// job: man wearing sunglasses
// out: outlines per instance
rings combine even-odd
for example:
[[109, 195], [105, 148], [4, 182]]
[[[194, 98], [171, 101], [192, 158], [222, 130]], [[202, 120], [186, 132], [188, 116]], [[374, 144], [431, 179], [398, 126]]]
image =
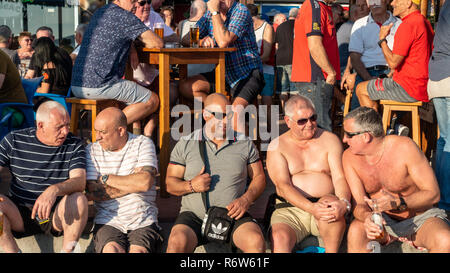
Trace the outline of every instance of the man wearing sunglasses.
[[317, 127], [317, 116], [314, 105], [309, 98], [297, 95], [290, 98], [285, 105], [285, 122], [290, 129], [270, 143], [267, 155], [267, 167], [268, 173], [276, 188], [277, 197], [274, 211], [271, 218], [271, 239], [273, 252], [291, 252], [295, 245], [299, 243], [309, 235], [320, 236], [323, 240], [327, 252], [338, 252], [346, 226], [345, 214], [351, 210], [350, 199], [350, 191], [346, 182], [341, 161], [343, 147], [338, 137], [332, 133]]
[[[376, 111], [368, 107], [360, 107], [347, 114], [344, 120], [344, 142], [350, 146], [343, 154], [343, 164], [346, 178], [350, 187], [352, 195], [356, 203], [353, 213], [355, 218], [350, 225], [348, 233], [348, 252], [369, 252], [367, 245], [370, 241], [377, 240], [382, 246], [398, 239], [408, 241], [418, 248], [425, 248], [430, 252], [450, 252], [450, 227], [445, 211], [433, 206], [439, 201], [440, 191], [433, 171], [427, 159], [422, 152], [410, 138], [394, 135], [385, 136], [381, 118]], [[378, 208], [382, 213], [384, 228], [385, 232], [371, 220], [375, 199]]]
[[[257, 223], [248, 212], [249, 207], [264, 191], [266, 183], [263, 169], [258, 150], [250, 139], [240, 137], [234, 133], [228, 134], [230, 121], [233, 116], [230, 103], [224, 95], [215, 92], [206, 98], [203, 116], [206, 122], [205, 127], [180, 140], [173, 149], [167, 171], [167, 192], [177, 196], [182, 196], [182, 202], [181, 211], [171, 231], [168, 243], [167, 252], [193, 252], [196, 246], [207, 243], [201, 232], [202, 223], [205, 213], [205, 207], [202, 200], [202, 192], [208, 192], [209, 206], [225, 207], [228, 211], [228, 216], [236, 220], [231, 235], [230, 246], [238, 248], [244, 252], [259, 253], [265, 252], [265, 243], [263, 234]], [[204, 154], [205, 162], [200, 158], [199, 139], [204, 140], [205, 150]], [[246, 189], [247, 177], [252, 179]]]
[[[128, 124], [141, 120], [156, 111], [159, 106], [159, 99], [157, 94], [139, 85], [135, 82], [123, 79], [131, 45], [134, 40], [139, 39], [148, 48], [158, 48], [163, 47], [163, 41], [131, 12], [136, 3], [136, 0], [116, 0], [97, 10], [93, 16], [83, 37], [83, 42], [73, 68], [71, 87], [74, 95], [79, 98], [98, 99], [114, 99], [128, 104], [123, 111], [126, 115]], [[144, 135], [149, 136], [150, 132], [144, 129]]]

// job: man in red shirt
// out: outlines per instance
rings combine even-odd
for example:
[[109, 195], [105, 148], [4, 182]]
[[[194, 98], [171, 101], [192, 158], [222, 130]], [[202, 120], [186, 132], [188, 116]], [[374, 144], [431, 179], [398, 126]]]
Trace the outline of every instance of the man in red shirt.
[[379, 35], [380, 40], [378, 44], [382, 49], [384, 55], [389, 66], [393, 71], [393, 78], [375, 79], [360, 83], [357, 87], [356, 92], [362, 106], [371, 107], [377, 111], [378, 105], [376, 101], [381, 99], [392, 100], [403, 102], [429, 101], [427, 93], [428, 71], [428, 64], [432, 49], [432, 43], [434, 34], [430, 23], [419, 11], [420, 0], [394, 0], [391, 4], [393, 7], [393, 15], [401, 18], [403, 22], [398, 28], [394, 38], [394, 44], [392, 52], [388, 46], [385, 39], [389, 32], [392, 24], [381, 27]]
[[294, 44], [291, 81], [295, 82], [300, 95], [303, 95], [311, 99], [316, 108], [316, 112], [318, 116], [317, 123], [322, 128], [331, 131], [331, 119], [329, 113], [329, 109], [331, 109], [331, 101], [333, 94], [333, 86], [337, 80], [340, 80], [340, 76], [339, 53], [337, 44], [336, 31], [333, 21], [331, 9], [328, 5], [336, 1], [334, 0], [307, 0], [303, 4], [295, 21], [294, 32]]

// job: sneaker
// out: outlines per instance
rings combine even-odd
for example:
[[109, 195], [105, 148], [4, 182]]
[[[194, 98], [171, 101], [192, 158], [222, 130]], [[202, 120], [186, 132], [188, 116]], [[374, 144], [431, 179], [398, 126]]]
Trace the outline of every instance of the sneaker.
[[386, 133], [386, 135], [394, 135], [395, 134], [395, 130], [393, 129], [388, 129]]
[[398, 124], [398, 126], [396, 126], [396, 130], [398, 135], [401, 136], [409, 136], [409, 128], [406, 126], [402, 124]]

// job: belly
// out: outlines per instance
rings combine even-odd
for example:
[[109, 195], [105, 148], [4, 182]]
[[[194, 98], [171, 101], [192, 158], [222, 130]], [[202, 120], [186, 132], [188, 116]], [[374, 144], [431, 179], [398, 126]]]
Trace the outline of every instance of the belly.
[[292, 181], [295, 187], [307, 197], [315, 197], [319, 198], [325, 195], [330, 194], [334, 194], [334, 189], [333, 184], [331, 178], [328, 174], [319, 172], [303, 172], [292, 175]]

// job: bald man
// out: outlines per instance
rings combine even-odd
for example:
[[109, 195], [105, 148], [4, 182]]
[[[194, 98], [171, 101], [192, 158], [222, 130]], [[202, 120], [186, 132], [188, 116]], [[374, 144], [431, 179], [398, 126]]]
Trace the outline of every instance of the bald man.
[[296, 243], [300, 243], [307, 235], [321, 236], [325, 245], [326, 252], [337, 252], [339, 248], [346, 226], [344, 215], [350, 211], [350, 191], [345, 178], [341, 160], [343, 149], [342, 145], [338, 137], [332, 133], [317, 127], [317, 115], [313, 104], [310, 99], [299, 95], [290, 98], [285, 105], [285, 121], [290, 130], [272, 141], [269, 145], [266, 162], [269, 175], [276, 187], [277, 199], [276, 208], [271, 219], [271, 235], [273, 252], [291, 252]]
[[86, 179], [85, 164], [85, 152], [81, 140], [69, 133], [70, 121], [68, 113], [62, 105], [55, 101], [51, 100], [40, 104], [36, 114], [36, 127], [14, 131], [5, 136], [0, 143], [0, 168], [8, 167], [12, 174], [11, 186], [8, 197], [0, 195], [4, 200], [0, 205], [0, 210], [4, 215], [3, 234], [0, 238], [0, 246], [4, 252], [16, 253], [21, 251], [14, 239], [42, 233], [58, 236], [64, 235], [63, 246], [63, 251], [72, 253], [87, 222], [88, 210], [87, 201], [83, 193]]
[[127, 120], [125, 114], [117, 108], [111, 107], [100, 112], [96, 119], [94, 126], [97, 136], [97, 141], [86, 146], [87, 170], [87, 200], [94, 200], [97, 211], [95, 219], [94, 238], [95, 252], [100, 253], [154, 253], [158, 251], [162, 243], [157, 217], [155, 178], [158, 164], [154, 144], [149, 138], [142, 135], [137, 136], [127, 132]]
[[[171, 194], [182, 197], [182, 204], [180, 213], [171, 231], [168, 243], [167, 252], [193, 252], [197, 246], [208, 242], [201, 234], [202, 222], [205, 216], [205, 208], [202, 198], [202, 192], [207, 192], [210, 206], [225, 207], [228, 211], [228, 215], [235, 220], [229, 245], [240, 249], [244, 252], [260, 253], [265, 252], [265, 244], [262, 232], [258, 224], [247, 211], [250, 205], [261, 195], [265, 187], [265, 177], [258, 151], [252, 141], [236, 134], [227, 134], [233, 114], [230, 103], [226, 97], [218, 93], [214, 93], [206, 97], [203, 113], [206, 124], [203, 130], [198, 130], [178, 142], [172, 152], [166, 178], [167, 190]], [[205, 162], [202, 161], [199, 148], [199, 139], [205, 142]], [[246, 190], [247, 177], [252, 180]]]

